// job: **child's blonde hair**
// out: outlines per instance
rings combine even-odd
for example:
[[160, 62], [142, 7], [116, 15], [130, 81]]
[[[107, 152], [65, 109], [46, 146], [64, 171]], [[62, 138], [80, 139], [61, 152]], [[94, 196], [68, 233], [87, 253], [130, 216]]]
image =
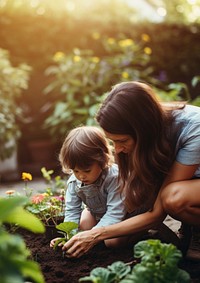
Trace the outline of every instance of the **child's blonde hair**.
[[76, 167], [81, 169], [85, 169], [92, 165], [96, 161], [102, 169], [103, 169], [111, 164], [113, 160], [111, 150], [108, 142], [105, 136], [103, 131], [97, 127], [93, 126], [81, 126], [71, 130], [67, 136], [62, 146], [59, 156], [59, 160], [62, 166], [63, 172], [68, 173]]

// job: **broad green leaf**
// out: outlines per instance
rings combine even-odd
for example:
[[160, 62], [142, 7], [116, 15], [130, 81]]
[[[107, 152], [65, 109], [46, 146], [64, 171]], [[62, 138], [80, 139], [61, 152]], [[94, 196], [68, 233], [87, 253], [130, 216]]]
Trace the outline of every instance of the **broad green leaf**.
[[57, 225], [56, 224], [56, 229], [63, 231], [67, 233], [71, 232], [73, 230], [78, 228], [78, 224], [74, 222], [65, 222], [61, 223]]
[[37, 263], [33, 261], [27, 261], [22, 263], [24, 264], [21, 266], [21, 270], [25, 278], [26, 277], [31, 278], [36, 283], [45, 283], [44, 278], [41, 272], [41, 270], [38, 264], [39, 263]]
[[0, 222], [4, 222], [4, 221], [10, 213], [12, 213], [16, 208], [16, 207], [25, 205], [27, 203], [28, 199], [25, 197], [12, 197], [8, 198], [1, 198], [0, 201]]
[[130, 266], [125, 264], [124, 262], [118, 261], [116, 262], [115, 262], [108, 266], [107, 268], [111, 271], [116, 274], [117, 278], [121, 279], [127, 275], [131, 270]]
[[101, 279], [97, 282], [102, 283], [108, 283], [115, 282], [116, 274], [115, 274], [107, 269], [102, 267], [98, 267], [94, 269], [93, 269], [90, 274], [93, 278], [94, 277]]
[[11, 223], [16, 224], [23, 228], [27, 229], [35, 233], [43, 233], [45, 232], [45, 228], [42, 222], [34, 215], [27, 211], [22, 207], [16, 207], [11, 211], [12, 212], [5, 217], [4, 218], [4, 222], [7, 223]]

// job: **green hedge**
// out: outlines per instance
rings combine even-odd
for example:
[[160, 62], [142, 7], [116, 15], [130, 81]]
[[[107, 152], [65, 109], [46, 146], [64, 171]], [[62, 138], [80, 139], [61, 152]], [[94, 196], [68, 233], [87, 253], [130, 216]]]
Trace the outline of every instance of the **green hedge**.
[[[9, 50], [11, 61], [15, 66], [21, 63], [26, 63], [32, 67], [32, 72], [30, 78], [29, 88], [22, 95], [18, 100], [19, 105], [24, 109], [25, 117], [24, 122], [19, 125], [23, 134], [32, 138], [43, 135], [49, 135], [43, 130], [39, 132], [38, 123], [40, 126], [50, 113], [46, 103], [47, 98], [44, 93], [44, 89], [52, 79], [44, 75], [45, 71], [52, 63], [52, 57], [56, 52], [61, 51], [69, 55], [75, 47], [82, 50], [89, 49], [93, 51], [94, 55], [99, 57], [106, 56], [108, 52], [103, 45], [102, 41], [97, 39], [98, 36], [112, 38], [126, 37], [138, 42], [143, 34], [147, 34], [150, 40], [146, 43], [152, 50], [151, 57], [148, 66], [153, 67], [154, 71], [152, 75], [159, 79], [163, 88], [168, 84], [174, 82], [183, 82], [187, 84], [193, 97], [199, 96], [199, 85], [195, 88], [191, 88], [191, 81], [193, 77], [199, 75], [200, 55], [199, 49], [200, 43], [200, 25], [193, 26], [169, 24], [163, 23], [158, 24], [152, 23], [134, 24], [125, 19], [113, 17], [106, 23], [104, 18], [96, 20], [94, 16], [86, 18], [84, 17], [80, 18], [67, 14], [62, 13], [60, 16], [51, 14], [47, 15], [38, 15], [34, 13], [22, 12], [17, 11], [16, 13], [4, 10], [0, 10], [0, 47]], [[50, 95], [47, 99], [51, 99]]]

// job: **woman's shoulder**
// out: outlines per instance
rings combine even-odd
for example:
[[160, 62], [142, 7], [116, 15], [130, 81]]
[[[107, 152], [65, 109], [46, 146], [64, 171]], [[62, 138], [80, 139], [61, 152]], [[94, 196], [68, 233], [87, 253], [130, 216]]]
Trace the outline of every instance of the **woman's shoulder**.
[[195, 121], [199, 123], [200, 121], [200, 107], [192, 105], [187, 104], [183, 109], [179, 110], [175, 110], [174, 112], [176, 121], [181, 120], [186, 122], [190, 122], [190, 120], [193, 124]]

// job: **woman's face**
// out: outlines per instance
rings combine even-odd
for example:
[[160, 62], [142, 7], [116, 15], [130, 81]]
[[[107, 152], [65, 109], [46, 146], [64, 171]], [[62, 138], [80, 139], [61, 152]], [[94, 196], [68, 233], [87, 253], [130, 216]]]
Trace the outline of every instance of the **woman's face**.
[[122, 152], [125, 153], [130, 153], [134, 150], [135, 144], [134, 140], [133, 139], [130, 135], [112, 134], [108, 132], [104, 131], [107, 138], [112, 141], [115, 149], [115, 153], [118, 154]]

